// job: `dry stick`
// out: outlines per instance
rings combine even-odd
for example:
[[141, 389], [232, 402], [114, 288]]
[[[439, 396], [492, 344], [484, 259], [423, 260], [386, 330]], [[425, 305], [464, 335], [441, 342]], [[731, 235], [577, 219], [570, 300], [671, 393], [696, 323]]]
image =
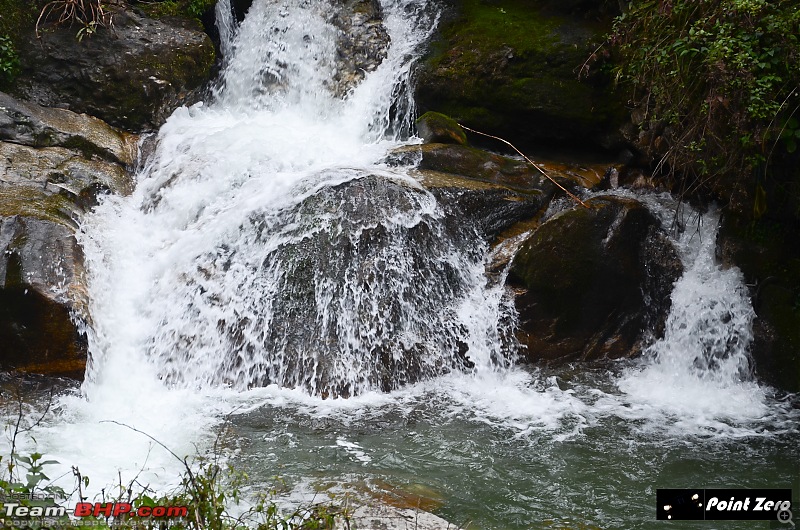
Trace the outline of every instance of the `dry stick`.
[[502, 138], [478, 131], [465, 126], [459, 123], [458, 125], [464, 129], [471, 132], [498, 140], [506, 144], [516, 151], [520, 155], [530, 164], [543, 175], [575, 201], [585, 208], [590, 208], [581, 199], [569, 191], [555, 180], [546, 172], [542, 169], [512, 144], [508, 141]]

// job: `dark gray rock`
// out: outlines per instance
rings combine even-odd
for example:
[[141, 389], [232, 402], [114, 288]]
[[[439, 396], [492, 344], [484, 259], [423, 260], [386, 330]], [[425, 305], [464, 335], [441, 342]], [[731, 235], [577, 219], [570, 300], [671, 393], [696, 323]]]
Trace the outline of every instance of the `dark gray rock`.
[[32, 29], [25, 35], [26, 43], [19, 49], [22, 68], [12, 92], [19, 97], [50, 107], [62, 107], [96, 116], [113, 125], [132, 130], [156, 129], [177, 106], [195, 101], [199, 96], [197, 90], [209, 79], [215, 58], [214, 47], [208, 36], [201, 31], [169, 25], [162, 21], [150, 19], [124, 8], [114, 8], [112, 28], [99, 28], [95, 34], [80, 41], [76, 38], [76, 29], [67, 27], [46, 28], [38, 40]]
[[86, 341], [73, 317], [81, 319], [76, 313], [85, 311], [86, 303], [83, 281], [82, 253], [69, 226], [32, 217], [13, 216], [0, 218], [0, 368], [58, 375], [82, 377], [86, 359]]
[[671, 303], [670, 294], [683, 269], [676, 251], [662, 231], [656, 218], [638, 201], [614, 197], [598, 197], [586, 202], [591, 208], [577, 207], [557, 214], [544, 223], [529, 236], [513, 260], [507, 282], [520, 292], [516, 300], [520, 323], [518, 339], [527, 347], [527, 356], [531, 361], [555, 364], [579, 360], [630, 357], [640, 353], [644, 342], [662, 334]]
[[756, 317], [753, 323], [754, 340], [751, 349], [756, 375], [765, 382], [778, 388], [793, 392], [800, 392], [800, 248], [797, 243], [798, 224], [769, 220], [751, 221], [749, 214], [737, 214], [728, 211], [723, 217], [717, 237], [717, 255], [724, 266], [736, 266], [740, 268], [748, 285], [752, 285], [751, 294]]

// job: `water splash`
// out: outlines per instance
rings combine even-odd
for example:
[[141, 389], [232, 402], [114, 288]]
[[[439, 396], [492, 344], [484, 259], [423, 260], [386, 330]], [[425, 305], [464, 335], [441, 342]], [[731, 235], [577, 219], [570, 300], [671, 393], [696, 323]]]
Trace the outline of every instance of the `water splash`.
[[280, 2], [254, 1], [242, 25], [234, 27], [228, 3], [219, 4], [229, 56], [214, 103], [176, 111], [159, 132], [156, 150], [142, 170], [136, 191], [130, 199], [109, 199], [84, 221], [81, 239], [87, 254], [95, 320], [90, 339], [91, 362], [85, 391], [88, 397], [106, 387], [167, 385], [194, 388], [232, 387], [239, 390], [273, 383], [323, 396], [348, 396], [374, 389], [391, 390], [411, 382], [456, 370], [486, 369], [509, 364], [498, 327], [507, 304], [483, 321], [484, 305], [501, 303], [483, 275], [484, 244], [468, 226], [447, 227], [437, 201], [401, 169], [376, 165], [411, 119], [409, 68], [435, 20], [417, 1], [388, 2], [382, 7], [392, 45], [381, 64], [343, 98], [328, 85], [337, 66], [338, 32], [326, 14], [334, 7], [324, 0], [287, 0]]

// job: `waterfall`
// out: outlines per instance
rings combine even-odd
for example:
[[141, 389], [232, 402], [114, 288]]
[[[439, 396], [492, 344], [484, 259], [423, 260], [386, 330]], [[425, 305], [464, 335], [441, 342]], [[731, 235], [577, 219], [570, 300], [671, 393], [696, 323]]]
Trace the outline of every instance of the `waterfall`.
[[508, 364], [499, 337], [500, 311], [494, 320], [475, 319], [473, 314], [495, 297], [487, 286], [483, 263], [487, 248], [472, 228], [444, 221], [441, 206], [402, 168], [389, 168], [378, 163], [412, 121], [409, 69], [436, 18], [415, 0], [385, 3], [382, 8], [389, 43], [381, 63], [360, 82], [341, 94], [331, 81], [343, 67], [337, 52], [342, 32], [331, 21], [338, 7], [324, 0], [255, 1], [240, 27], [233, 26], [228, 2], [220, 2], [223, 49], [228, 51], [221, 82], [211, 103], [178, 110], [159, 131], [156, 150], [139, 174], [136, 192], [130, 199], [110, 199], [83, 223], [82, 240], [89, 264], [93, 322], [90, 338], [91, 363], [84, 391], [90, 396], [101, 387], [125, 385], [134, 373], [168, 387], [244, 389], [275, 384], [321, 396], [350, 396], [372, 390], [388, 390], [455, 370], [470, 370]]
[[661, 220], [664, 227], [668, 228], [684, 265], [684, 273], [674, 286], [664, 336], [650, 345], [636, 365], [624, 371], [616, 384], [624, 394], [611, 400], [616, 413], [629, 419], [639, 418], [658, 419], [649, 427], [677, 429], [677, 424], [696, 432], [711, 430], [733, 432], [730, 422], [743, 425], [766, 418], [778, 411], [769, 408], [769, 390], [759, 386], [754, 377], [750, 349], [753, 338], [752, 325], [755, 314], [741, 272], [736, 267], [726, 268], [717, 263], [715, 253], [719, 214], [714, 208], [703, 214], [686, 206], [680, 207], [671, 196], [639, 196]]
[[[38, 451], [60, 462], [60, 485], [70, 492], [73, 465], [92, 480], [90, 496], [132, 479], [156, 492], [169, 491], [185, 470], [179, 458], [217, 449], [251, 477], [254, 493], [278, 473], [318, 494], [319, 482], [354, 485], [362, 496], [374, 483], [440, 486], [454, 520], [472, 512], [486, 528], [531, 527], [531, 521], [619, 510], [625, 513], [588, 526], [631, 527], [649, 519], [641, 492], [659, 486], [662, 475], [652, 467], [674, 440], [739, 438], [796, 432], [797, 414], [753, 380], [748, 351], [753, 313], [740, 272], [714, 264], [715, 214], [684, 219], [685, 230], [674, 238], [686, 271], [675, 287], [665, 335], [639, 359], [600, 369], [568, 367], [553, 371], [515, 364], [514, 309], [502, 277], [486, 277], [488, 246], [468, 223], [446, 218], [446, 210], [413, 178], [411, 168], [384, 165], [389, 150], [411, 142], [414, 108], [410, 83], [413, 65], [438, 19], [426, 0], [380, 0], [381, 19], [356, 21], [378, 46], [367, 62], [342, 64], [342, 2], [330, 0], [256, 0], [239, 26], [227, 0], [216, 6], [224, 56], [221, 75], [208, 102], [176, 110], [157, 134], [155, 151], [144, 161], [131, 197], [106, 196], [83, 220], [78, 237], [85, 254], [90, 302], [89, 361], [82, 388], [58, 396], [49, 414], [17, 448], [21, 454]], [[669, 225], [674, 211], [674, 200], [638, 196]], [[696, 452], [698, 461], [718, 453], [725, 456], [716, 469], [729, 469], [726, 451]], [[615, 499], [638, 499], [638, 507]], [[612, 501], [597, 502], [601, 491]]]

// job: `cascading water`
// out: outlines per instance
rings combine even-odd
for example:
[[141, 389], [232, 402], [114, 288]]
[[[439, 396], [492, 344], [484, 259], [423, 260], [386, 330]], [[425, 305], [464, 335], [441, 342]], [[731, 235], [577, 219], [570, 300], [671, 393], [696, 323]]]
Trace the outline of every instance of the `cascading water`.
[[[412, 131], [413, 105], [408, 86], [413, 61], [437, 18], [424, 0], [383, 0], [382, 10], [387, 39], [374, 68], [357, 76], [344, 76], [337, 49], [342, 32], [332, 21], [339, 4], [322, 0], [255, 0], [241, 26], [232, 17], [229, 0], [217, 5], [224, 57], [223, 74], [212, 101], [176, 111], [158, 133], [156, 151], [143, 163], [135, 193], [129, 198], [109, 197], [84, 219], [80, 235], [87, 259], [91, 300], [90, 362], [82, 389], [58, 398], [52, 417], [35, 429], [36, 444], [19, 439], [19, 451], [38, 450], [68, 466], [77, 465], [97, 489], [132, 475], [158, 491], [177, 481], [183, 465], [149, 439], [109, 419], [149, 433], [180, 456], [203, 452], [226, 417], [233, 432], [222, 443], [257, 485], [278, 472], [301, 493], [333, 481], [360, 492], [422, 485], [446, 499], [439, 511], [457, 524], [472, 518], [485, 528], [580, 527], [652, 528], [652, 504], [641, 493], [659, 487], [703, 486], [708, 472], [732, 488], [754, 473], [783, 488], [797, 455], [797, 416], [787, 401], [753, 381], [747, 351], [753, 314], [739, 272], [718, 267], [712, 257], [717, 218], [710, 214], [675, 238], [686, 272], [675, 287], [665, 338], [652, 344], [642, 359], [599, 370], [547, 372], [509, 365], [513, 355], [511, 303], [500, 280], [488, 280], [483, 268], [488, 246], [464, 223], [445, 223], [443, 209], [403, 168], [388, 168], [379, 162]], [[644, 198], [668, 227], [675, 207], [669, 198]], [[696, 469], [675, 469], [660, 482], [673, 457], [700, 461]], [[712, 436], [713, 452], [702, 442]]]
[[[390, 94], [404, 84], [409, 57], [401, 48], [386, 58], [384, 70], [340, 100], [328, 84], [336, 68], [337, 30], [325, 18], [334, 7], [323, 1], [255, 2], [229, 46], [231, 54], [214, 104], [176, 113], [159, 133], [157, 149], [143, 169], [134, 199], [104, 206], [117, 209], [113, 224], [128, 226], [148, 236], [124, 262], [106, 266], [91, 259], [109, 252], [107, 235], [108, 214], [103, 211], [85, 224], [86, 246], [93, 273], [92, 290], [108, 289], [111, 299], [94, 298], [95, 330], [91, 337], [92, 370], [88, 375], [94, 382], [119, 355], [146, 363], [166, 384], [196, 387], [232, 386], [238, 389], [275, 384], [324, 396], [348, 396], [374, 389], [391, 390], [407, 383], [465, 367], [501, 361], [494, 322], [481, 323], [464, 318], [460, 306], [471, 301], [471, 292], [483, 289], [483, 246], [469, 230], [446, 228], [436, 199], [407, 176], [373, 164], [388, 147]], [[120, 335], [107, 305], [136, 307], [127, 317], [140, 333]], [[394, 39], [412, 50], [424, 32], [411, 22], [396, 29]], [[129, 292], [111, 287], [131, 270], [138, 277], [138, 289]], [[389, 22], [396, 7], [388, 4]]]
[[743, 423], [760, 419], [769, 413], [763, 389], [755, 382], [749, 351], [752, 340], [752, 323], [755, 316], [740, 270], [734, 268], [724, 269], [715, 259], [716, 237], [720, 217], [713, 211], [702, 215], [688, 208], [676, 210], [677, 205], [669, 196], [644, 197], [652, 211], [660, 217], [665, 227], [672, 227], [675, 243], [686, 269], [674, 288], [664, 337], [646, 348], [641, 366], [627, 370], [617, 383], [631, 408], [624, 413], [629, 418], [640, 407], [661, 410], [664, 428], [683, 421], [689, 416], [697, 420], [696, 428], [728, 429], [725, 420]]

